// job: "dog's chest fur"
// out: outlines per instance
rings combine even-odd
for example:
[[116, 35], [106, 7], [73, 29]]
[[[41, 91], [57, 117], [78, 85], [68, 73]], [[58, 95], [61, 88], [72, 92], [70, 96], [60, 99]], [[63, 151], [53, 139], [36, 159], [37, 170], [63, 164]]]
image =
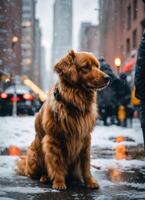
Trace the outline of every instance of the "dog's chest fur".
[[[45, 128], [46, 132], [51, 129], [53, 133], [50, 137], [54, 137], [54, 140], [58, 140], [56, 141], [61, 144], [61, 148], [66, 158], [71, 161], [75, 161], [80, 154], [83, 149], [84, 147], [85, 149], [86, 140], [90, 140], [90, 135], [96, 123], [97, 108], [96, 107], [96, 95], [95, 93], [92, 97], [91, 101], [86, 101], [88, 102], [84, 105], [82, 101], [83, 97], [80, 100], [79, 96], [72, 95], [70, 99], [76, 101], [74, 105], [79, 107], [78, 108], [80, 109], [69, 110], [69, 108], [62, 102], [56, 100], [53, 94], [52, 95], [48, 102], [48, 107], [51, 108], [49, 112], [46, 113], [51, 113], [51, 117], [49, 119], [51, 119], [51, 124], [49, 120], [48, 123], [43, 123], [46, 125]], [[70, 100], [68, 96], [65, 100]], [[63, 94], [65, 95], [68, 93], [66, 92]]]
[[85, 114], [81, 113], [74, 113], [74, 115], [70, 115], [66, 112], [65, 108], [61, 107], [58, 114], [58, 128], [59, 126], [58, 134], [62, 134], [64, 139], [63, 144], [62, 146], [66, 148], [64, 148], [67, 158], [69, 159], [70, 157], [71, 161], [72, 161], [76, 159], [79, 155], [85, 146], [86, 142], [86, 140], [89, 140], [90, 138], [91, 131], [92, 131], [96, 123], [96, 105], [94, 108], [92, 104], [92, 107], [90, 111]]

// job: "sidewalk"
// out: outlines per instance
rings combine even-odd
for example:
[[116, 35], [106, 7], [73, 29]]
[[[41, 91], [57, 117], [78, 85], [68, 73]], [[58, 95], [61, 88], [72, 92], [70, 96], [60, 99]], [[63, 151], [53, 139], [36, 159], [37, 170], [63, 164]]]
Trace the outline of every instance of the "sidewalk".
[[[143, 154], [142, 134], [139, 123], [138, 121], [134, 121], [133, 129], [127, 128], [123, 128], [115, 126], [105, 127], [101, 126], [97, 126], [92, 134], [92, 139], [91, 162], [92, 168], [91, 168], [93, 176], [97, 179], [100, 185], [100, 190], [90, 190], [77, 183], [72, 183], [72, 185], [68, 187], [67, 191], [62, 192], [54, 190], [52, 190], [50, 185], [40, 184], [38, 181], [32, 180], [26, 177], [22, 177], [15, 174], [15, 161], [18, 157], [10, 156], [0, 156], [0, 200], [29, 200], [33, 199], [42, 200], [70, 200], [74, 199], [93, 200], [121, 200], [132, 199], [141, 200], [145, 199], [145, 160]], [[0, 119], [0, 147], [4, 149], [10, 145], [15, 145], [22, 148], [26, 148], [31, 142], [34, 136], [34, 117], [29, 117], [13, 118], [9, 117]]]

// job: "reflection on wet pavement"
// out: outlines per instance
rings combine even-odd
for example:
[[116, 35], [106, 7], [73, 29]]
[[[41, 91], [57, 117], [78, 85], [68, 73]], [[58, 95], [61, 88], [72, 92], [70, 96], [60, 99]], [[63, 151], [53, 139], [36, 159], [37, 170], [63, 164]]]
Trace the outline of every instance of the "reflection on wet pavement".
[[107, 172], [106, 171], [106, 175], [109, 181], [110, 180], [112, 182], [117, 182], [115, 183], [119, 182], [117, 183], [121, 182], [125, 182], [132, 183], [130, 182], [139, 183], [145, 183], [145, 175], [142, 173], [141, 173], [139, 169], [133, 169], [125, 170], [125, 171], [118, 168], [109, 168]]
[[[26, 177], [16, 175], [15, 170], [15, 162], [17, 158], [16, 155], [19, 155], [25, 153], [27, 145], [31, 142], [26, 140], [30, 134], [32, 129], [30, 124], [28, 135], [25, 127], [21, 130], [16, 129], [13, 134], [10, 133], [8, 137], [14, 137], [8, 144], [6, 143], [7, 146], [0, 147], [0, 200], [128, 200], [141, 200], [145, 199], [145, 163], [143, 145], [138, 142], [138, 144], [132, 136], [132, 130], [126, 130], [113, 127], [110, 130], [110, 134], [106, 137], [106, 133], [109, 129], [109, 128], [100, 127], [96, 131], [96, 137], [94, 137], [93, 144], [94, 144], [91, 149], [91, 170], [93, 175], [100, 185], [100, 190], [92, 190], [85, 188], [85, 186], [75, 182], [71, 183], [66, 191], [58, 191], [51, 189], [51, 184], [44, 184], [40, 183], [36, 180], [32, 180]], [[102, 132], [104, 137], [98, 139], [98, 132]], [[18, 136], [20, 132], [26, 137], [24, 138], [20, 138]], [[19, 139], [17, 142], [15, 142], [16, 138], [12, 135], [16, 135]], [[31, 119], [25, 120], [27, 121], [23, 124], [27, 124]], [[128, 137], [128, 131], [131, 132]], [[5, 130], [4, 133], [9, 131]], [[101, 139], [102, 143], [98, 140]], [[7, 137], [6, 139], [3, 141], [7, 141]], [[95, 142], [97, 140], [100, 142]], [[115, 134], [111, 134], [115, 132]], [[10, 129], [14, 130], [13, 128]]]
[[[123, 144], [118, 144], [115, 149], [115, 159], [120, 160], [124, 159], [128, 159], [128, 152], [126, 146]], [[115, 138], [115, 142], [119, 143], [124, 142], [125, 142], [125, 137], [121, 136], [119, 136]]]
[[107, 159], [105, 158], [97, 159], [94, 165], [92, 161], [92, 166], [96, 166], [96, 168], [92, 167], [92, 173], [96, 180], [97, 179], [100, 185], [100, 190], [92, 190], [85, 188], [86, 187], [75, 182], [71, 183], [66, 191], [58, 191], [51, 189], [51, 184], [42, 184], [35, 180], [32, 180], [26, 177], [23, 177], [16, 175], [14, 170], [17, 157], [11, 156], [0, 156], [0, 200], [3, 197], [7, 198], [7, 200], [34, 200], [32, 199], [39, 200], [72, 200], [72, 199], [76, 200], [80, 199], [89, 200], [114, 200], [118, 199], [122, 200], [131, 199], [144, 199], [145, 189], [145, 168], [144, 161], [123, 160]]
[[[114, 158], [118, 160], [127, 159], [127, 160], [136, 159], [143, 160], [145, 155], [143, 144], [136, 144], [135, 142], [134, 144], [134, 140], [128, 137], [120, 136], [119, 136], [115, 138], [112, 137], [108, 139], [115, 141], [115, 144], [114, 148], [100, 148], [97, 146], [93, 146], [92, 149], [92, 159], [101, 158]], [[133, 142], [131, 145], [130, 143], [128, 144], [127, 142]]]

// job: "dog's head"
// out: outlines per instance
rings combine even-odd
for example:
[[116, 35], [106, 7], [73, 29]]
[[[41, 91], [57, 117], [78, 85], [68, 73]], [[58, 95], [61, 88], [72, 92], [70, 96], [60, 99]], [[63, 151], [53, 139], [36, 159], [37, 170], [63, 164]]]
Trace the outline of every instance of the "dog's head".
[[88, 89], [99, 89], [104, 87], [108, 84], [109, 80], [109, 76], [100, 70], [99, 62], [96, 57], [91, 54], [92, 53], [82, 52], [75, 52], [71, 50], [68, 54], [59, 61], [54, 67], [55, 71], [58, 73], [61, 80], [72, 86], [79, 86]]

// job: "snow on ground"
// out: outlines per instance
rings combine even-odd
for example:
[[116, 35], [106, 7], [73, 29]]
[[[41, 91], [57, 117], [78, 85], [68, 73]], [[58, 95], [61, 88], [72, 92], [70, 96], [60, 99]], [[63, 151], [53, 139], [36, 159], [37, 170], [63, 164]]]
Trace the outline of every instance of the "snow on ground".
[[46, 192], [50, 192], [55, 191], [56, 193], [56, 190], [54, 190], [47, 188], [42, 188], [35, 186], [34, 188], [29, 186], [29, 187], [26, 186], [22, 187], [16, 186], [18, 187], [13, 186], [15, 187], [3, 186], [5, 187], [0, 188], [0, 191], [9, 192], [13, 192], [17, 193], [21, 191], [21, 193], [26, 194], [35, 194], [39, 193], [38, 194]]
[[[100, 195], [97, 199], [116, 199], [116, 195], [120, 198], [117, 199], [128, 199], [128, 197], [133, 194], [133, 199], [144, 199], [144, 194], [145, 182], [144, 184], [145, 176], [145, 161], [137, 159], [124, 160], [117, 160], [108, 154], [106, 153], [111, 150], [113, 154], [116, 152], [112, 151], [118, 144], [115, 140], [116, 137], [121, 136], [125, 137], [126, 141], [120, 143], [128, 146], [132, 145], [135, 150], [137, 145], [143, 143], [143, 139], [139, 121], [135, 120], [132, 128], [124, 128], [116, 126], [108, 126], [106, 127], [98, 125], [95, 128], [92, 134], [92, 148], [91, 171], [94, 176], [98, 181], [101, 186], [102, 193]], [[26, 178], [27, 177], [16, 176], [15, 168], [16, 164], [16, 159], [19, 157], [11, 156], [0, 156], [0, 178], [2, 182], [0, 185], [0, 199], [7, 200], [14, 200], [14, 199], [2, 197], [12, 192], [12, 194], [19, 193], [21, 190], [21, 195], [34, 194], [43, 194], [54, 191], [52, 189], [39, 186], [34, 182]], [[21, 148], [25, 148], [29, 146], [33, 139], [35, 135], [34, 125], [34, 121], [35, 117], [22, 116], [24, 117], [0, 117], [0, 148], [4, 148], [13, 145], [17, 146]], [[102, 155], [102, 151], [108, 155], [104, 158]], [[115, 197], [108, 198], [108, 192]], [[96, 192], [94, 198], [92, 192], [91, 194], [93, 199], [96, 199]], [[138, 176], [142, 176], [138, 182]], [[97, 157], [92, 155], [97, 153]], [[131, 189], [129, 192], [129, 187]], [[77, 198], [78, 194], [77, 193], [76, 200]], [[121, 196], [124, 195], [124, 198]], [[100, 150], [98, 153], [98, 149]]]
[[[33, 139], [35, 134], [34, 125], [34, 121], [35, 117], [25, 116], [22, 117], [0, 117], [0, 148], [3, 147], [7, 147], [11, 145], [14, 145], [23, 148], [25, 148], [29, 146]], [[95, 128], [92, 134], [92, 146], [96, 146], [96, 145], [101, 148], [113, 148], [117, 145], [116, 144], [112, 138], [116, 138], [117, 136], [121, 136], [131, 138], [131, 141], [127, 141], [123, 142], [123, 144], [128, 145], [135, 145], [143, 143], [143, 138], [140, 126], [139, 121], [134, 121], [133, 128], [124, 128], [116, 126], [106, 126], [108, 127], [97, 125]]]
[[122, 142], [122, 144], [127, 145], [132, 145], [136, 146], [138, 144], [142, 144], [143, 142], [143, 137], [142, 132], [140, 126], [139, 120], [134, 120], [133, 124], [133, 128], [126, 128], [115, 126], [116, 125], [110, 126], [96, 126], [92, 134], [92, 146], [93, 146], [97, 145], [98, 147], [109, 148], [113, 149], [118, 144], [112, 140], [119, 136], [122, 136], [126, 138], [129, 138], [129, 141], [126, 141]]
[[141, 168], [145, 166], [145, 161], [143, 160], [127, 160], [123, 159], [125, 160], [108, 159], [93, 159], [91, 162], [92, 166], [96, 166], [97, 168], [101, 168], [103, 170], [107, 170], [113, 168], [115, 168], [113, 169], [117, 168], [121, 170], [129, 170], [133, 168], [134, 169], [136, 169]]
[[[31, 143], [35, 135], [34, 124], [35, 117], [25, 116], [21, 117], [1, 117], [0, 120], [0, 148], [10, 147], [8, 146], [13, 145], [14, 145], [21, 148], [27, 148]], [[112, 138], [116, 138], [117, 136], [121, 136], [132, 139], [129, 141], [121, 142], [121, 144], [126, 145], [130, 145], [135, 146], [139, 144], [143, 143], [143, 138], [141, 130], [139, 121], [135, 120], [133, 124], [133, 128], [124, 128], [116, 126], [106, 126], [108, 127], [97, 125], [95, 128], [92, 134], [92, 147], [96, 146], [97, 148], [114, 150], [114, 148], [119, 144], [113, 140], [115, 139], [110, 139]], [[125, 160], [117, 161], [114, 159], [102, 159], [100, 160], [95, 158], [95, 160], [92, 160], [92, 164], [94, 164], [100, 167], [104, 166], [109, 167], [110, 163], [115, 166], [121, 165], [125, 166], [128, 165], [132, 166], [133, 163], [135, 165], [137, 161], [133, 160], [127, 161]], [[136, 164], [142, 166], [142, 161], [141, 161]]]
[[0, 177], [3, 178], [7, 178], [5, 177], [13, 178], [11, 177], [15, 176], [16, 172], [15, 171], [16, 161], [18, 158], [19, 157], [11, 156], [0, 156]]
[[9, 147], [10, 145], [14, 145], [20, 147], [25, 148], [28, 146], [29, 146], [33, 139], [35, 134], [34, 127], [34, 117], [29, 117], [25, 116], [27, 117], [0, 117], [0, 148], [3, 147]]

